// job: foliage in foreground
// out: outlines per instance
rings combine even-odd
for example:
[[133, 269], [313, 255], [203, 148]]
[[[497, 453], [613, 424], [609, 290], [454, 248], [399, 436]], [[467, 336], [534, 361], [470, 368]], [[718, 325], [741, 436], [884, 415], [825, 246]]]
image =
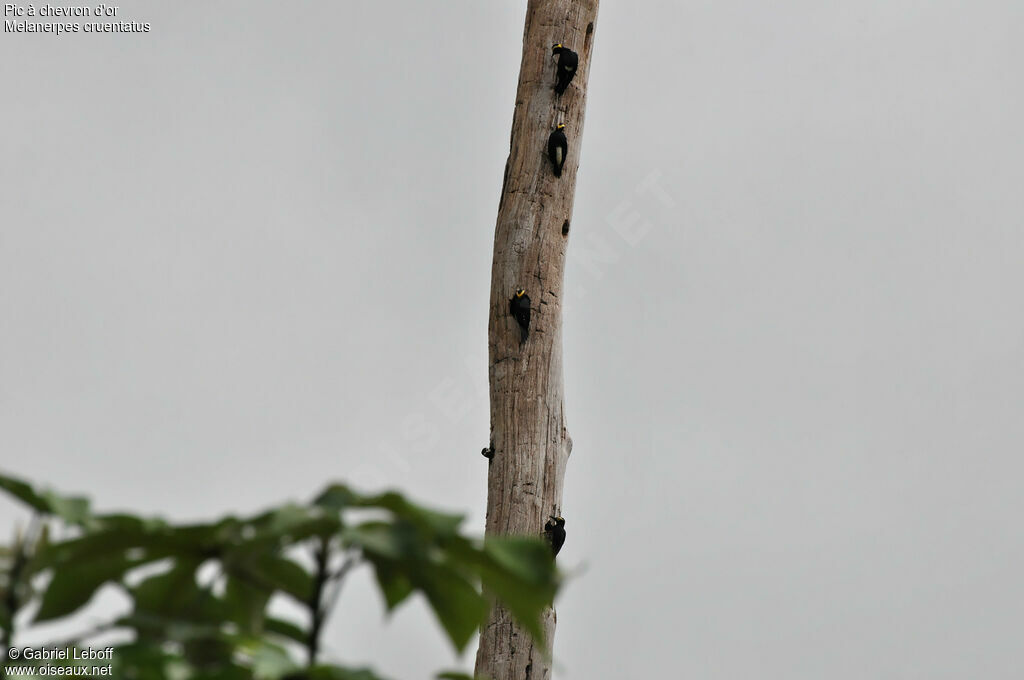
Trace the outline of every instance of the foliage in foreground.
[[[129, 680], [263, 680], [378, 680], [374, 672], [319, 663], [323, 629], [348, 572], [363, 564], [372, 569], [389, 612], [416, 592], [423, 594], [455, 649], [461, 652], [488, 615], [491, 597], [497, 598], [539, 639], [541, 614], [554, 598], [558, 580], [548, 546], [530, 538], [472, 539], [459, 532], [462, 517], [422, 508], [395, 492], [363, 495], [343, 485], [331, 485], [308, 504], [286, 504], [249, 517], [228, 516], [209, 523], [176, 525], [163, 520], [126, 514], [95, 514], [86, 499], [39, 490], [20, 480], [0, 474], [0, 488], [34, 513], [27, 531], [19, 532], [11, 546], [0, 546], [0, 678], [21, 612], [35, 610], [33, 625], [75, 615], [105, 583], [119, 587], [131, 601], [130, 611], [104, 624], [52, 644], [83, 647], [98, 635], [117, 630], [130, 633], [128, 642], [115, 647], [113, 676]], [[306, 621], [298, 622], [271, 614], [270, 602], [283, 596], [304, 608]], [[438, 677], [467, 678], [454, 672]]]

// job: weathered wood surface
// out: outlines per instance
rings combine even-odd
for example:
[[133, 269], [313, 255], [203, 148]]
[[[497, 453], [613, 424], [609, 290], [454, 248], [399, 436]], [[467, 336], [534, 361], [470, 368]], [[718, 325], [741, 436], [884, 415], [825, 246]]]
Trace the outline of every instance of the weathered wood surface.
[[[540, 535], [549, 515], [560, 515], [564, 474], [572, 444], [566, 427], [562, 362], [562, 321], [563, 279], [582, 138], [587, 87], [599, 0], [528, 0], [522, 60], [510, 144], [495, 233], [489, 317], [489, 370], [491, 431], [495, 454], [489, 468], [486, 533]], [[476, 662], [476, 675], [494, 680], [549, 680], [552, 662], [502, 607], [496, 607], [482, 632]], [[557, 96], [553, 89], [556, 80], [551, 48], [559, 42], [579, 53], [579, 70], [564, 94]], [[564, 123], [570, 147], [561, 178], [555, 178], [546, 154], [548, 137], [558, 123]], [[509, 300], [518, 288], [524, 288], [531, 299], [532, 315], [528, 340], [520, 346], [520, 331], [509, 311]], [[555, 624], [555, 611], [548, 611], [545, 621], [546, 648], [552, 649]], [[571, 542], [573, 519], [569, 514], [567, 526]]]

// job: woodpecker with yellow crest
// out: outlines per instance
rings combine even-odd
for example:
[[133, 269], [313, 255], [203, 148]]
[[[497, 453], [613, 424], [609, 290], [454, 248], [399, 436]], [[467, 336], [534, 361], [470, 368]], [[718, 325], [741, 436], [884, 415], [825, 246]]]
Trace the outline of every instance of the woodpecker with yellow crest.
[[548, 152], [549, 158], [552, 164], [553, 172], [556, 177], [561, 177], [562, 171], [568, 152], [568, 145], [566, 136], [564, 132], [565, 124], [558, 124], [556, 128], [549, 137], [548, 144]]
[[520, 327], [521, 331], [521, 344], [525, 343], [528, 336], [531, 311], [530, 304], [531, 302], [529, 297], [526, 293], [525, 289], [518, 289], [510, 301], [510, 312]]
[[560, 95], [564, 93], [577, 71], [579, 59], [577, 53], [559, 43], [553, 46], [552, 50], [552, 54], [556, 64], [556, 71], [557, 81], [554, 88], [556, 93]]
[[550, 516], [549, 520], [545, 525], [544, 529], [545, 537], [549, 544], [552, 550], [553, 556], [557, 556], [565, 541], [566, 535], [564, 527], [565, 523], [565, 519], [560, 516]]

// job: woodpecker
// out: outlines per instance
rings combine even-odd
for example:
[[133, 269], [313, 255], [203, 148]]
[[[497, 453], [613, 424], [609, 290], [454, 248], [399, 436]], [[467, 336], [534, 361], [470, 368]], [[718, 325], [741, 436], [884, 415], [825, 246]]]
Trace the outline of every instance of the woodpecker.
[[578, 66], [578, 54], [559, 43], [553, 46], [552, 55], [556, 62], [556, 69], [557, 81], [554, 88], [556, 93], [560, 95], [564, 93], [576, 73]]
[[494, 458], [495, 452], [494, 445], [492, 441], [489, 446], [482, 449], [481, 454], [490, 461]]
[[531, 311], [530, 306], [530, 299], [525, 290], [520, 288], [510, 300], [510, 311], [513, 317], [521, 328], [521, 344], [525, 342], [528, 336]]
[[544, 529], [545, 537], [549, 544], [552, 550], [553, 556], [557, 556], [565, 541], [566, 535], [564, 527], [565, 523], [565, 519], [560, 516], [550, 516], [549, 520], [545, 525]]
[[555, 130], [551, 133], [548, 143], [548, 154], [552, 164], [554, 175], [561, 178], [562, 171], [568, 151], [567, 139], [564, 132], [565, 124], [558, 124]]

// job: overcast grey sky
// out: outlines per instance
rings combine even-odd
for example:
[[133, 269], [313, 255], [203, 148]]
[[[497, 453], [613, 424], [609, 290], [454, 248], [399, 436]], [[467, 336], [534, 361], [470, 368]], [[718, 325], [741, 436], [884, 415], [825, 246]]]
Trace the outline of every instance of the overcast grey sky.
[[[569, 537], [559, 561], [576, 574], [558, 603], [557, 678], [1018, 679], [1024, 671], [1022, 514], [1024, 349], [1024, 132], [1024, 5], [1019, 0], [964, 2], [941, 0], [606, 2], [598, 22], [566, 284], [565, 355], [568, 419], [574, 446], [563, 503]], [[469, 525], [482, 532], [486, 482], [486, 320], [492, 239], [519, 64], [525, 2], [138, 2], [122, 8], [121, 19], [152, 22], [148, 35], [3, 35], [0, 41], [0, 197], [0, 468], [62, 489], [88, 492], [103, 507], [196, 518], [309, 496], [330, 480], [401, 488], [425, 503], [467, 512]], [[410, 680], [458, 663], [422, 604], [407, 605], [388, 622], [368, 573], [348, 586], [327, 637], [328, 653]], [[629, 243], [613, 228], [625, 219], [647, 231]], [[0, 500], [0, 528], [13, 525], [15, 507]]]

